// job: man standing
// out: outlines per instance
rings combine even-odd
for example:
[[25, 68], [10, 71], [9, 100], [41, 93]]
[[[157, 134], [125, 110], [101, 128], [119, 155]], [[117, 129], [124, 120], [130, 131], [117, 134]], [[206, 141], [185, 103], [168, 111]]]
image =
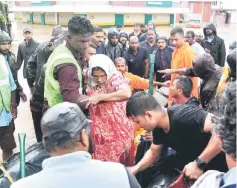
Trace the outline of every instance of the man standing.
[[168, 45], [168, 40], [167, 38], [163, 36], [162, 38], [162, 36], [158, 38], [157, 42], [158, 50], [156, 51], [155, 58], [154, 73], [156, 77], [156, 81], [160, 82], [164, 82], [165, 81], [170, 80], [170, 77], [161, 77], [164, 76], [156, 71], [168, 69], [171, 67], [172, 56], [173, 50]]
[[[192, 60], [194, 59], [195, 55], [194, 51], [191, 48], [188, 43], [185, 42], [184, 36], [184, 32], [182, 28], [178, 27], [172, 29], [170, 34], [172, 43], [176, 48], [172, 55], [172, 58], [171, 69], [184, 68], [188, 68], [192, 67]], [[193, 83], [192, 97], [193, 96], [195, 96], [197, 99], [198, 97], [198, 78], [191, 78]], [[172, 74], [171, 77], [171, 84], [172, 86], [173, 82], [178, 75], [176, 74]], [[172, 99], [170, 95], [169, 98], [169, 106], [172, 102]]]
[[147, 26], [143, 24], [140, 24], [140, 29], [142, 33], [146, 33], [147, 31]]
[[[148, 23], [147, 27], [147, 31], [148, 29], [152, 29], [155, 30], [156, 29], [156, 25], [155, 24], [151, 19]], [[146, 40], [147, 40], [148, 36], [147, 37], [147, 32], [145, 33], [143, 33], [140, 38], [139, 41], [140, 43]], [[155, 35], [157, 35], [156, 38], [158, 38], [158, 34]]]
[[27, 98], [18, 80], [18, 72], [16, 62], [16, 58], [14, 54], [10, 51], [11, 45], [11, 39], [9, 35], [5, 32], [4, 31], [0, 31], [0, 54], [2, 54], [6, 59], [8, 63], [14, 80], [17, 88], [16, 89], [16, 102], [17, 106], [18, 106], [20, 102], [20, 98], [23, 102], [26, 102]]
[[142, 34], [140, 26], [139, 22], [138, 24], [137, 22], [134, 26], [134, 32], [133, 32], [129, 34], [129, 38], [133, 36], [137, 36], [139, 40], [139, 38], [140, 38]]
[[40, 44], [31, 37], [33, 37], [33, 33], [31, 29], [27, 28], [23, 30], [24, 41], [21, 43], [19, 45], [17, 56], [17, 65], [18, 71], [21, 67], [24, 60], [23, 71], [23, 77], [26, 78], [27, 78], [27, 68], [26, 68], [28, 61], [30, 57], [34, 52], [38, 46]]
[[119, 42], [122, 44], [124, 52], [128, 49], [128, 43], [127, 45], [128, 38], [128, 34], [125, 32], [121, 32], [119, 35]]
[[118, 38], [119, 36], [117, 31], [113, 28], [111, 28], [108, 32], [108, 42], [105, 47], [105, 55], [107, 55], [114, 63], [114, 60], [118, 57], [123, 57], [124, 55], [124, 51], [122, 45], [123, 44], [118, 43]]
[[[8, 63], [4, 55], [0, 54], [0, 146], [2, 150], [2, 155], [3, 161], [7, 160], [8, 157], [11, 156], [16, 145], [13, 133], [14, 133], [14, 125], [12, 121], [13, 118], [14, 120], [17, 116], [16, 91], [15, 93], [16, 88], [16, 84], [15, 83]], [[5, 46], [9, 44], [1, 44], [0, 47], [1, 48]], [[4, 50], [0, 49], [2, 51]]]
[[207, 53], [209, 53], [213, 56], [215, 63], [216, 64], [222, 67], [225, 65], [226, 52], [224, 40], [221, 38], [217, 36], [217, 34], [216, 27], [213, 25], [215, 24], [210, 23], [205, 26], [203, 30], [205, 38], [202, 44], [204, 49]]
[[140, 43], [140, 46], [144, 48], [148, 51], [148, 54], [151, 54], [158, 49], [157, 45], [156, 44], [156, 32], [155, 30], [150, 28], [150, 29], [147, 30], [147, 40], [144, 41]]
[[10, 188], [42, 188], [40, 187], [49, 188], [63, 188], [67, 187], [74, 188], [72, 187], [89, 188], [95, 187], [112, 188], [140, 188], [140, 186], [135, 178], [123, 165], [116, 163], [93, 160], [89, 152], [91, 147], [90, 136], [90, 120], [88, 120], [79, 107], [75, 104], [65, 102], [55, 105], [46, 112], [42, 119], [41, 124], [43, 135], [43, 143], [45, 148], [51, 157], [43, 161], [43, 170], [38, 173], [20, 180], [14, 183]]
[[199, 43], [195, 42], [195, 35], [193, 31], [187, 31], [186, 34], [185, 38], [186, 42], [188, 42], [191, 47], [196, 54], [196, 56], [199, 56], [205, 53], [204, 49], [203, 48]]
[[133, 35], [130, 39], [129, 44], [129, 48], [125, 53], [125, 58], [127, 62], [128, 66], [128, 71], [131, 72], [131, 73], [144, 78], [148, 78], [149, 65], [148, 58], [148, 54], [145, 48], [139, 47], [138, 37], [134, 36]]
[[149, 131], [153, 131], [153, 142], [143, 158], [138, 164], [129, 169], [135, 174], [146, 169], [147, 168], [157, 161], [160, 156], [164, 145], [170, 147], [176, 151], [177, 155], [170, 158], [165, 162], [163, 167], [160, 167], [161, 172], [164, 170], [169, 171], [175, 168], [182, 170], [189, 179], [197, 179], [204, 173], [202, 172], [210, 169], [214, 169], [222, 171], [226, 171], [227, 167], [224, 154], [221, 150], [219, 140], [216, 134], [212, 133], [212, 124], [211, 119], [213, 115], [198, 107], [191, 105], [175, 105], [166, 109], [162, 108], [155, 98], [145, 92], [136, 92], [130, 99], [126, 107], [127, 115], [137, 124]]
[[176, 78], [173, 83], [170, 87], [170, 91], [169, 95], [174, 99], [174, 104], [188, 104], [192, 105], [199, 106], [199, 102], [198, 101], [195, 97], [191, 97], [191, 93], [193, 85], [192, 82], [189, 77], [185, 76], [180, 76]]
[[104, 34], [103, 29], [100, 27], [94, 26], [94, 30], [93, 34], [91, 38], [91, 42], [92, 42], [97, 46], [96, 51], [97, 54], [105, 54]]
[[86, 98], [82, 94], [82, 72], [79, 64], [80, 58], [84, 52], [88, 47], [93, 31], [93, 27], [90, 21], [86, 17], [76, 15], [71, 18], [68, 23], [68, 30], [69, 34], [67, 39], [66, 44], [62, 44], [57, 47], [50, 56], [47, 62], [47, 66], [45, 76], [44, 96], [47, 100], [49, 107], [53, 106], [64, 101], [75, 103], [80, 105], [82, 100]]

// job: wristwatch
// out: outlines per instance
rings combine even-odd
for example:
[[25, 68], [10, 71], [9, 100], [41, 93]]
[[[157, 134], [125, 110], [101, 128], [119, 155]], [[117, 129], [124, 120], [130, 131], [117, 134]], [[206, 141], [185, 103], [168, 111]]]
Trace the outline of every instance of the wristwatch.
[[207, 166], [207, 163], [203, 161], [199, 158], [197, 158], [196, 161], [198, 168], [202, 170]]

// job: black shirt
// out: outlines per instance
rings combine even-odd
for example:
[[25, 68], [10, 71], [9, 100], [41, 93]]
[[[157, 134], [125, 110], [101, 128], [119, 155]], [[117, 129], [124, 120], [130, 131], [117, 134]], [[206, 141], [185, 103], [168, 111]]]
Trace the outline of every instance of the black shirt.
[[184, 105], [174, 105], [167, 109], [168, 114], [170, 123], [170, 129], [168, 133], [164, 133], [163, 129], [158, 128], [154, 129], [153, 134], [153, 143], [157, 145], [165, 144], [175, 150], [180, 157], [185, 161], [182, 162], [187, 163], [195, 160], [203, 151], [206, 147], [212, 134], [203, 132], [205, 122], [208, 112], [207, 112], [200, 108], [192, 105]]
[[148, 59], [148, 54], [145, 48], [139, 47], [136, 56], [134, 56], [133, 51], [130, 49], [128, 49], [125, 53], [125, 58], [127, 62], [128, 66], [128, 71], [138, 76], [143, 77], [145, 71], [145, 67], [144, 60]]
[[[129, 34], [129, 40], [131, 36], [136, 36], [134, 32], [133, 32]], [[140, 41], [140, 39], [141, 35], [142, 37], [142, 32], [140, 32], [137, 36]]]
[[149, 55], [150, 54], [151, 54], [157, 50], [158, 50], [158, 46], [156, 45], [150, 46], [147, 41], [144, 41], [140, 43], [140, 46], [146, 49]]

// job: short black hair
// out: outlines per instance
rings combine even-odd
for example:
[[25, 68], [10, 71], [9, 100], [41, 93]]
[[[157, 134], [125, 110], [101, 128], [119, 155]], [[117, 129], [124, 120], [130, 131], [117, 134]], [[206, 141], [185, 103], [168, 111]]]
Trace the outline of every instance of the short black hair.
[[118, 28], [122, 28], [124, 26], [120, 24], [119, 24], [115, 27]]
[[177, 79], [176, 85], [178, 89], [182, 89], [183, 93], [184, 96], [186, 97], [190, 97], [192, 91], [193, 85], [192, 81], [189, 77], [185, 76], [180, 76], [175, 79], [176, 81]]
[[184, 30], [180, 27], [176, 27], [172, 29], [170, 33], [171, 36], [175, 36], [173, 35], [178, 34], [184, 35]]
[[139, 91], [132, 95], [127, 104], [126, 109], [126, 113], [128, 117], [135, 116], [144, 115], [146, 111], [149, 111], [154, 110], [158, 111], [162, 110], [162, 108], [160, 104], [158, 102], [153, 96], [149, 94], [144, 91]]
[[194, 40], [195, 36], [195, 33], [192, 31], [188, 31], [187, 30], [186, 35], [189, 35], [190, 34]]
[[[79, 137], [72, 138], [69, 133], [65, 131], [60, 130], [56, 132], [49, 137], [44, 137], [44, 146], [46, 150], [46, 151], [51, 152], [55, 151], [57, 148], [68, 149], [74, 149], [76, 147], [77, 141]], [[76, 136], [79, 136], [80, 132], [79, 134]]]
[[103, 32], [103, 29], [102, 28], [98, 26], [94, 26], [93, 28], [94, 32]]
[[86, 17], [82, 16], [74, 15], [76, 16], [74, 16], [69, 20], [68, 24], [68, 28], [69, 34], [73, 35], [77, 35], [92, 34], [93, 32], [93, 25], [91, 23]]
[[156, 34], [156, 30], [152, 28], [150, 28], [146, 30], [148, 31], [146, 32], [150, 31], [154, 31], [155, 35]]
[[213, 128], [215, 132], [219, 133], [220, 138], [222, 141], [222, 150], [227, 154], [231, 156], [236, 160], [236, 82], [229, 82], [224, 91], [224, 93], [219, 94], [214, 101], [209, 109], [209, 111], [216, 115], [212, 118]]
[[140, 24], [141, 29], [142, 28], [145, 28], [145, 25], [144, 24]]

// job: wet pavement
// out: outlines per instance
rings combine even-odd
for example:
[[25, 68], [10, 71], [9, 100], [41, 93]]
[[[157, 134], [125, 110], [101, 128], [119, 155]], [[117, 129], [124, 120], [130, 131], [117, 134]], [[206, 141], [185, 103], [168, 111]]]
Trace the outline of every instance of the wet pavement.
[[[29, 102], [29, 100], [31, 96], [30, 91], [28, 87], [27, 82], [23, 77], [22, 73], [22, 69], [21, 69], [18, 74], [19, 81], [22, 87], [28, 98], [27, 102], [23, 103], [21, 102], [18, 108], [18, 117], [15, 121], [16, 130], [15, 131], [15, 138], [18, 146], [19, 146], [17, 137], [18, 133], [26, 133], [26, 148], [27, 148], [32, 145], [36, 142], [33, 125], [30, 109]], [[40, 41], [40, 42], [49, 40], [51, 35], [53, 26], [34, 25], [23, 23], [17, 23], [16, 39], [17, 40], [13, 41], [11, 50], [16, 54], [17, 54], [18, 45], [23, 39], [23, 34], [22, 32], [24, 28], [31, 28], [33, 31], [34, 36], [32, 37], [36, 40]], [[224, 25], [222, 26], [217, 28], [217, 32], [219, 36], [223, 38], [225, 41], [226, 47], [228, 50], [228, 46], [233, 42], [231, 41], [237, 40], [236, 33], [237, 29], [237, 25]], [[164, 26], [160, 27], [157, 27], [156, 29], [160, 35], [169, 36], [169, 33], [172, 28], [168, 26]], [[129, 32], [131, 32], [134, 30], [130, 27], [127, 27], [122, 30]], [[19, 147], [17, 147], [14, 151], [14, 152], [18, 152], [19, 151]], [[0, 162], [1, 160], [1, 154], [0, 156]], [[191, 30], [189, 29], [184, 29], [187, 30]]]

